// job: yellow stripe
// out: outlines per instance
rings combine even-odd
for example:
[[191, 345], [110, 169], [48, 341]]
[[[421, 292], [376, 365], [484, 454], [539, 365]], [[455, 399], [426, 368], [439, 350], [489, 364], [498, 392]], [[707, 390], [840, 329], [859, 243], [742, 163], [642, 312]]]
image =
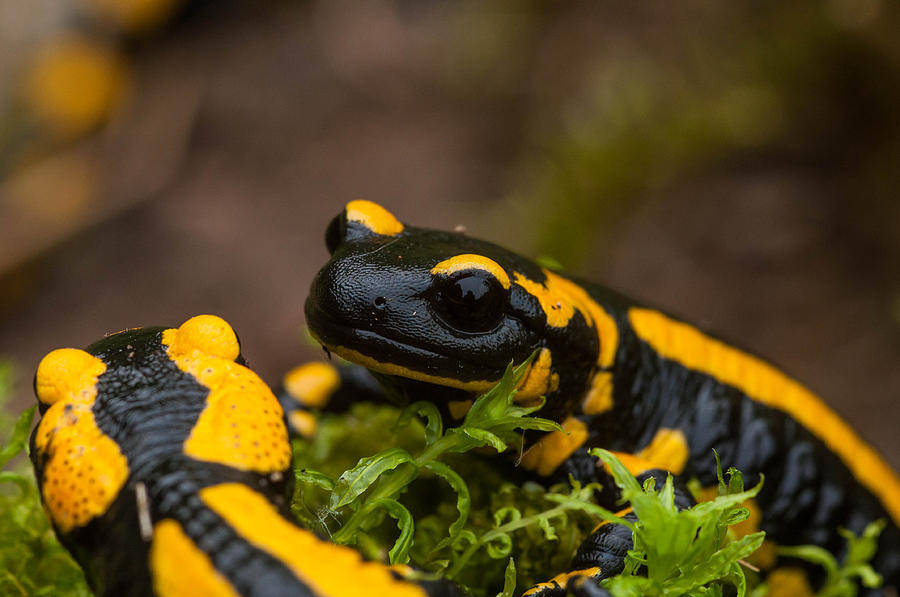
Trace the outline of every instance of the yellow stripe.
[[393, 597], [426, 597], [424, 590], [413, 584], [396, 580], [387, 566], [362, 561], [361, 556], [352, 549], [320, 540], [311, 533], [292, 524], [283, 518], [265, 497], [241, 484], [231, 483], [204, 488], [200, 493], [201, 499], [244, 538], [256, 547], [278, 559], [317, 594], [332, 597], [358, 597], [362, 595], [389, 595]]
[[810, 391], [769, 364], [710, 337], [688, 325], [671, 319], [656, 311], [632, 307], [629, 311], [629, 319], [636, 333], [664, 358], [673, 360], [688, 368], [711, 376], [721, 382], [735, 387], [756, 401], [789, 414], [828, 446], [844, 463], [860, 483], [879, 499], [896, 524], [900, 525], [900, 479], [879, 455], [868, 445], [835, 413]]
[[[622, 518], [629, 514], [633, 512], [633, 507], [629, 506], [614, 513], [616, 517]], [[601, 520], [594, 528], [591, 532], [591, 534], [595, 533], [601, 528], [612, 523], [608, 520]]]
[[648, 446], [634, 454], [622, 452], [612, 452], [635, 477], [649, 470], [659, 469], [678, 474], [682, 473], [689, 457], [689, 450], [685, 436], [680, 430], [665, 428], [661, 428], [656, 433]]
[[547, 318], [547, 325], [558, 328], [567, 326], [577, 309], [582, 314], [588, 325], [594, 326], [598, 334], [600, 347], [597, 364], [601, 367], [608, 367], [613, 364], [618, 344], [618, 329], [613, 318], [578, 284], [543, 268], [546, 279], [543, 283], [533, 281], [518, 272], [514, 272], [515, 283], [537, 298]]
[[602, 371], [595, 374], [592, 379], [591, 386], [585, 396], [582, 403], [582, 411], [588, 415], [595, 415], [612, 410], [614, 406], [613, 395], [613, 376], [611, 372]]
[[591, 568], [563, 573], [556, 576], [549, 581], [537, 584], [522, 595], [522, 597], [529, 597], [534, 595], [545, 589], [554, 589], [558, 587], [564, 588], [570, 578], [577, 577], [582, 577], [589, 578], [597, 575], [601, 572], [599, 567], [593, 567]]
[[492, 275], [501, 284], [503, 288], [508, 290], [510, 287], [510, 280], [504, 269], [496, 262], [486, 257], [475, 254], [461, 254], [442, 261], [433, 267], [429, 272], [433, 275], [440, 275], [449, 276], [459, 271], [477, 269], [485, 271]]
[[545, 435], [532, 446], [526, 450], [521, 459], [522, 466], [529, 470], [535, 470], [539, 475], [548, 476], [587, 440], [588, 432], [585, 423], [574, 417], [569, 417], [561, 423], [562, 431], [553, 431]]
[[160, 597], [240, 597], [232, 586], [215, 568], [208, 555], [200, 550], [184, 532], [180, 524], [171, 519], [164, 519], [154, 527], [153, 540], [150, 550], [150, 565], [154, 594]]
[[552, 371], [552, 359], [551, 350], [542, 347], [538, 356], [530, 365], [518, 386], [518, 390], [514, 398], [517, 403], [529, 405], [537, 403], [540, 397], [557, 390], [559, 385], [559, 374]]
[[499, 380], [486, 380], [464, 381], [457, 379], [427, 374], [392, 363], [383, 362], [346, 347], [328, 345], [319, 338], [310, 329], [310, 335], [318, 342], [324, 346], [331, 352], [346, 360], [360, 365], [370, 370], [390, 375], [398, 376], [478, 393], [486, 392], [494, 386]]

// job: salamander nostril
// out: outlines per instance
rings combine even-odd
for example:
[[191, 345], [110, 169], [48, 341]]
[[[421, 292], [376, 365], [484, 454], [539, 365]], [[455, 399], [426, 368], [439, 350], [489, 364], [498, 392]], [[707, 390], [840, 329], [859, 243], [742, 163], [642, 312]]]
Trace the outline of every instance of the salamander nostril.
[[385, 297], [381, 296], [379, 296], [374, 299], [373, 303], [376, 308], [383, 308], [386, 304], [387, 301]]

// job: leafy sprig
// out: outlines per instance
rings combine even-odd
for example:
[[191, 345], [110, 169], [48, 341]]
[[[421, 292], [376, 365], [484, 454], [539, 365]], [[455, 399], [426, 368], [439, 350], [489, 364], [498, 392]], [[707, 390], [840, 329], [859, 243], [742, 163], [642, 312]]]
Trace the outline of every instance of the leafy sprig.
[[552, 421], [528, 416], [544, 405], [522, 406], [515, 403], [516, 387], [524, 375], [531, 359], [516, 367], [510, 365], [497, 385], [475, 401], [459, 426], [444, 430], [441, 414], [434, 404], [422, 401], [408, 406], [401, 414], [399, 421], [401, 426], [417, 416], [425, 420], [425, 446], [416, 455], [401, 447], [391, 447], [371, 456], [360, 459], [357, 464], [334, 480], [322, 473], [301, 471], [301, 480], [312, 480], [321, 487], [332, 488], [328, 507], [333, 513], [345, 508], [352, 513], [343, 526], [331, 536], [337, 543], [353, 543], [361, 532], [372, 528], [381, 522], [381, 518], [371, 516], [382, 511], [396, 520], [401, 534], [389, 551], [390, 563], [407, 563], [415, 527], [409, 510], [396, 498], [424, 471], [428, 471], [446, 481], [457, 495], [456, 505], [458, 516], [450, 526], [447, 539], [434, 548], [439, 550], [456, 541], [467, 519], [471, 505], [468, 486], [462, 477], [439, 459], [449, 454], [460, 453], [487, 446], [501, 452], [518, 439], [517, 430], [531, 429], [545, 431], [559, 430], [559, 425]]
[[[871, 567], [870, 563], [877, 550], [878, 537], [887, 524], [883, 518], [868, 524], [859, 536], [846, 529], [841, 528], [837, 530], [847, 541], [847, 549], [843, 561], [839, 563], [832, 553], [820, 547], [811, 545], [778, 547], [777, 552], [780, 556], [795, 558], [809, 562], [823, 568], [826, 574], [826, 579], [823, 585], [816, 593], [816, 597], [855, 597], [859, 592], [860, 584], [868, 588], [876, 588], [882, 585], [882, 577]], [[764, 583], [755, 595], [765, 595], [767, 587]]]
[[[619, 518], [608, 519], [630, 527], [633, 532], [634, 548], [628, 552], [625, 569], [622, 575], [604, 581], [604, 585], [617, 597], [696, 595], [722, 595], [722, 582], [734, 585], [738, 597], [746, 595], [747, 583], [740, 561], [758, 548], [764, 539], [764, 532], [753, 533], [735, 540], [727, 540], [728, 527], [748, 519], [749, 511], [740, 504], [756, 495], [762, 487], [762, 481], [755, 487], [745, 492], [741, 473], [733, 468], [728, 470], [729, 481], [725, 483], [717, 455], [717, 469], [719, 496], [711, 501], [702, 502], [688, 509], [680, 510], [676, 507], [673, 479], [669, 476], [661, 489], [656, 490], [654, 480], [649, 478], [642, 487], [619, 460], [606, 450], [592, 450], [594, 454], [609, 468], [624, 500], [628, 501], [638, 519], [635, 523]], [[638, 571], [646, 571], [646, 576], [637, 576]]]

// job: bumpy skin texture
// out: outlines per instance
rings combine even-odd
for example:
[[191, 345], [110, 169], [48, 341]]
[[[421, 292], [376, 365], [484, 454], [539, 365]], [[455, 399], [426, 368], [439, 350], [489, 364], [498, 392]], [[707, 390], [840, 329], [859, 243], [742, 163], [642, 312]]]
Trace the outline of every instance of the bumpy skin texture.
[[[96, 595], [351, 596], [377, 592], [415, 597], [456, 594], [445, 585], [420, 585], [400, 580], [395, 572], [379, 564], [363, 562], [355, 551], [321, 541], [286, 518], [291, 479], [290, 448], [281, 408], [272, 392], [243, 363], [236, 337], [224, 320], [211, 316], [197, 316], [176, 329], [152, 328], [128, 330], [105, 338], [84, 350], [64, 349], [49, 354], [39, 367], [35, 382], [43, 418], [32, 437], [32, 458], [41, 492], [57, 534], [81, 564]], [[98, 445], [116, 456], [108, 467], [98, 457]]]
[[890, 521], [881, 538], [874, 566], [884, 577], [886, 586], [900, 587], [900, 480], [876, 453], [814, 395], [775, 368], [659, 311], [647, 308], [603, 287], [559, 275], [496, 245], [459, 234], [405, 226], [376, 204], [355, 200], [330, 225], [325, 239], [333, 256], [315, 278], [305, 308], [310, 331], [326, 349], [370, 369], [400, 392], [446, 404], [466, 400], [498, 380], [509, 361], [519, 362], [540, 351], [519, 396], [526, 402], [545, 394], [547, 403], [539, 415], [562, 422], [569, 434], [532, 438], [522, 464], [544, 475], [571, 473], [583, 480], [593, 480], [599, 472], [585, 450], [596, 445], [616, 452], [638, 472], [658, 467], [711, 487], [716, 484], [713, 448], [721, 455], [723, 466], [738, 467], [752, 486], [764, 474], [766, 483], [752, 506], [762, 519], [754, 521], [777, 544], [818, 544], [838, 554], [844, 543], [835, 530], [842, 526], [858, 533], [871, 521], [883, 517]]

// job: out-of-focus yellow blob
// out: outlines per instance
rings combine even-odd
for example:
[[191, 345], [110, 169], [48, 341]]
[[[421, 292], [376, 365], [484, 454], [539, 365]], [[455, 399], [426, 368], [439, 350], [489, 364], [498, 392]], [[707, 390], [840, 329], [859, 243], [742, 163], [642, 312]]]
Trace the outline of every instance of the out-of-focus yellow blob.
[[78, 36], [68, 36], [57, 40], [42, 49], [32, 70], [28, 75], [24, 85], [25, 99], [38, 119], [45, 123], [53, 133], [61, 137], [69, 137], [83, 134], [104, 123], [123, 97], [127, 79], [127, 67], [113, 47]]

